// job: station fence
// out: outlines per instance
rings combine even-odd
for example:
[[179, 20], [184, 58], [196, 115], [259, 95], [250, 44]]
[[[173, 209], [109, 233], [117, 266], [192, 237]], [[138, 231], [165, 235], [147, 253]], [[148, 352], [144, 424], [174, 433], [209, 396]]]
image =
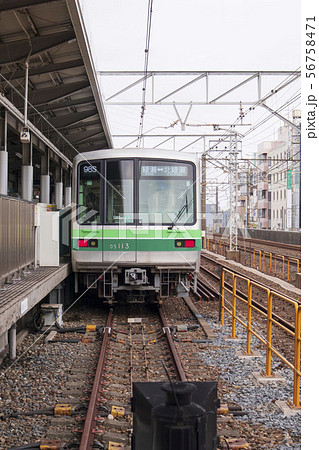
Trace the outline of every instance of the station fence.
[[26, 266], [32, 266], [35, 262], [35, 244], [34, 221], [34, 206], [32, 203], [10, 197], [0, 196], [0, 283], [3, 283], [7, 278], [16, 273], [20, 273]]
[[[275, 355], [288, 367], [293, 371], [294, 377], [293, 399], [292, 403], [295, 408], [300, 408], [301, 355], [301, 305], [297, 302], [267, 288], [247, 278], [237, 274], [223, 267], [221, 277], [221, 322], [224, 326], [225, 316], [225, 312], [231, 316], [232, 324], [232, 338], [236, 339], [236, 326], [239, 322], [246, 330], [246, 354], [251, 355], [251, 340], [253, 335], [265, 346], [266, 352], [266, 368], [265, 373], [266, 377], [271, 377], [272, 356]], [[288, 336], [292, 337], [294, 344], [294, 356], [293, 361], [290, 361], [272, 345], [273, 337], [273, 325], [280, 328]], [[278, 298], [293, 309], [294, 317], [294, 325], [293, 329], [286, 324], [279, 322], [277, 317], [274, 313], [273, 303], [274, 297]], [[253, 287], [260, 289], [266, 294], [267, 306], [264, 311], [259, 309], [253, 299]], [[266, 329], [257, 332], [252, 325], [252, 313], [255, 312], [265, 319]], [[246, 308], [246, 318], [239, 310], [237, 301], [240, 301]], [[239, 279], [242, 285], [246, 286], [245, 294], [240, 293], [237, 286]], [[228, 274], [227, 278], [232, 280], [232, 283], [225, 282], [225, 276]], [[226, 293], [230, 294], [230, 300], [226, 300]], [[264, 338], [260, 333], [263, 331], [265, 335]]]

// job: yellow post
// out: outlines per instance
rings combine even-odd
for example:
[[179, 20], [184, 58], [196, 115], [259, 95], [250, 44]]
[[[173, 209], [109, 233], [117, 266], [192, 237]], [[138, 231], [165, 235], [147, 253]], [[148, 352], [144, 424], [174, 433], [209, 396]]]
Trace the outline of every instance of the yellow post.
[[301, 306], [296, 304], [295, 311], [295, 349], [294, 368], [295, 366], [294, 381], [293, 404], [296, 408], [300, 407], [300, 398], [299, 394], [300, 390], [300, 386], [301, 356]]
[[251, 353], [251, 328], [252, 308], [252, 284], [250, 280], [248, 280], [248, 289], [247, 308], [247, 345], [246, 343], [247, 354]]
[[272, 350], [271, 352], [272, 334], [272, 297], [273, 295], [269, 289], [267, 289], [267, 335], [266, 356], [266, 376], [271, 376], [271, 356]]
[[285, 260], [284, 256], [282, 256], [283, 262], [282, 275], [282, 279], [286, 278], [285, 277], [284, 273], [285, 265]]
[[222, 275], [221, 273], [222, 281], [222, 289], [221, 306], [221, 322], [223, 326], [224, 324], [224, 307], [225, 301], [224, 303], [225, 287], [225, 273], [223, 268], [222, 271]]
[[232, 338], [235, 339], [236, 337], [236, 284], [237, 278], [235, 274], [233, 274], [233, 289], [232, 296], [233, 294], [232, 311]]
[[287, 267], [287, 281], [289, 281], [290, 277], [290, 269], [289, 271], [290, 267], [290, 261], [288, 258]]

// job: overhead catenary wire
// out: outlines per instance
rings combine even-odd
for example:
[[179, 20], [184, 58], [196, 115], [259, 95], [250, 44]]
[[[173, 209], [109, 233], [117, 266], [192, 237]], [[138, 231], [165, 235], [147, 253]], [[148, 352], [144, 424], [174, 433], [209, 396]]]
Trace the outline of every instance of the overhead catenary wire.
[[140, 118], [139, 131], [138, 137], [137, 146], [140, 146], [143, 133], [144, 122], [144, 118], [146, 106], [146, 95], [147, 79], [148, 69], [149, 57], [150, 43], [151, 31], [153, 7], [153, 0], [149, 0], [148, 5], [147, 27], [146, 32], [146, 38], [144, 64], [144, 75], [142, 91], [142, 102]]

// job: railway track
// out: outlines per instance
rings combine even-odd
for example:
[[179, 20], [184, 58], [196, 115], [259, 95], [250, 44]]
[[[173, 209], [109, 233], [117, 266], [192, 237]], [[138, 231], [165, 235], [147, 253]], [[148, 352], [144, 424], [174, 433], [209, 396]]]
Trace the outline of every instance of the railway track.
[[[245, 245], [249, 243], [248, 248], [250, 244], [256, 244], [269, 247], [272, 247], [290, 250], [297, 252], [301, 252], [301, 246], [299, 245], [289, 244], [278, 242], [273, 241], [265, 240], [250, 238], [245, 238], [241, 236], [238, 236], [238, 241], [243, 242]], [[222, 235], [214, 234], [208, 234], [209, 239], [210, 238], [217, 238], [222, 239]], [[225, 241], [227, 242], [227, 238]]]
[[[279, 277], [291, 283], [295, 283], [297, 279], [297, 274], [300, 274], [301, 268], [301, 247], [266, 241], [247, 239], [241, 238], [245, 241], [237, 246], [237, 261], [246, 266], [256, 268], [261, 272]], [[206, 242], [207, 249], [225, 256], [229, 248], [229, 244], [227, 240], [218, 240], [208, 238]], [[284, 248], [287, 251], [283, 252]], [[258, 245], [251, 245], [255, 243]]]
[[[41, 406], [37, 403], [35, 391], [30, 392], [27, 404], [23, 404], [14, 409], [9, 406], [13, 404], [11, 395], [7, 392], [8, 398], [0, 426], [0, 435], [5, 437], [6, 447], [2, 447], [0, 438], [0, 449], [6, 448], [27, 449], [48, 445], [52, 445], [59, 449], [122, 448], [131, 448], [132, 430], [132, 420], [131, 403], [134, 382], [168, 382], [167, 373], [172, 381], [209, 381], [213, 380], [211, 368], [207, 367], [198, 374], [198, 367], [202, 364], [196, 348], [205, 338], [205, 334], [182, 299], [170, 299], [176, 305], [171, 311], [169, 303], [159, 311], [142, 305], [118, 305], [108, 312], [102, 309], [95, 314], [87, 314], [85, 305], [83, 313], [73, 313], [73, 320], [65, 327], [48, 331], [35, 341], [34, 350], [35, 358], [27, 358], [30, 362], [30, 373], [36, 360], [42, 360], [41, 352], [47, 356], [45, 360], [52, 370], [52, 379], [50, 372], [36, 374], [32, 374], [32, 379], [37, 379], [37, 390], [42, 393], [47, 392], [43, 399]], [[60, 366], [64, 367], [62, 380], [56, 373], [59, 389], [51, 383], [55, 372], [60, 373]], [[91, 322], [88, 326], [83, 324], [84, 316]], [[45, 423], [37, 432], [37, 423]], [[21, 387], [23, 392], [23, 382], [17, 380]], [[6, 397], [3, 388], [0, 395]], [[16, 430], [20, 430], [12, 434], [9, 430]], [[39, 339], [42, 343], [38, 348]]]
[[[80, 450], [86, 450], [92, 448], [95, 440], [102, 445], [107, 444], [109, 449], [121, 445], [131, 448], [132, 418], [130, 410], [130, 400], [133, 396], [133, 382], [142, 381], [168, 381], [162, 361], [164, 361], [172, 380], [186, 381], [187, 379], [168, 327], [163, 314], [155, 314], [144, 308], [136, 312], [138, 316], [132, 317], [132, 312], [111, 310], [108, 318], [90, 399], [80, 444]], [[109, 411], [108, 418], [99, 417], [100, 410]], [[123, 433], [118, 433], [119, 428], [126, 431], [127, 436], [123, 440]], [[97, 423], [99, 423], [99, 429], [97, 434]], [[116, 395], [119, 388], [119, 396]]]
[[[81, 439], [93, 438], [93, 448], [129, 448], [132, 434], [131, 391], [131, 381], [166, 381], [167, 377], [161, 359], [165, 363], [172, 379], [177, 380], [184, 377], [189, 381], [205, 381], [218, 380], [219, 395], [222, 400], [234, 390], [223, 379], [233, 365], [227, 365], [222, 369], [204, 362], [207, 356], [230, 351], [229, 343], [221, 348], [215, 339], [218, 328], [212, 327], [213, 335], [209, 339], [197, 322], [203, 317], [216, 317], [216, 302], [198, 301], [192, 314], [183, 299], [171, 298], [161, 308], [164, 324], [157, 312], [135, 305], [113, 309], [108, 322], [106, 311], [87, 310], [87, 305], [83, 305], [73, 312], [65, 324], [70, 332], [54, 335], [50, 343], [31, 338], [38, 347], [20, 358], [15, 369], [7, 369], [6, 379], [10, 380], [10, 371], [14, 371], [14, 384], [19, 390], [11, 395], [2, 384], [4, 410], [7, 415], [0, 423], [0, 449], [14, 448], [21, 449], [39, 448], [49, 442], [56, 442], [57, 448], [80, 449]], [[254, 449], [259, 449], [267, 434], [261, 425], [250, 425], [248, 417], [244, 422], [236, 420], [236, 415], [247, 415], [238, 404], [231, 401], [229, 405], [229, 414], [219, 416], [217, 424], [222, 448], [229, 448], [230, 443], [245, 437]], [[185, 374], [179, 373], [167, 340], [168, 335], [173, 344]], [[36, 380], [34, 388], [28, 395], [23, 390], [25, 377]], [[64, 415], [55, 415], [52, 405], [64, 403]], [[36, 361], [44, 361], [45, 370], [33, 374], [31, 367], [37, 369]], [[13, 408], [15, 396], [21, 400], [26, 396], [31, 400]], [[282, 442], [282, 433], [277, 431], [271, 440]], [[98, 325], [96, 329], [82, 325], [89, 322]], [[41, 406], [37, 403], [36, 394], [43, 399]], [[81, 334], [70, 329], [82, 329]], [[24, 371], [30, 366], [30, 376]], [[167, 332], [163, 334], [163, 324]], [[97, 405], [97, 415], [93, 413]], [[234, 393], [238, 390], [237, 381]]]

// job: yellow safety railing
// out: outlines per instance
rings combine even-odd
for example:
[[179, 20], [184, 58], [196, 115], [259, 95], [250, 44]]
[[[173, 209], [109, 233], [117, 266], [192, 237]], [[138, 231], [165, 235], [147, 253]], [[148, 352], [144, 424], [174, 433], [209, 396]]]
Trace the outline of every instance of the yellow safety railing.
[[287, 264], [287, 279], [289, 282], [290, 278], [290, 262], [296, 262], [297, 266], [297, 273], [300, 273], [300, 260], [296, 258], [289, 257]]
[[286, 278], [285, 277], [285, 257], [282, 255], [275, 254], [274, 257], [274, 274], [276, 277], [277, 271], [277, 259], [281, 259], [282, 261], [282, 279]]
[[[300, 273], [300, 259], [291, 257], [286, 257], [282, 255], [262, 250], [254, 249], [243, 249], [238, 246], [238, 251], [250, 251], [253, 255], [252, 267], [257, 269], [265, 273], [273, 273], [276, 277], [278, 266], [278, 261], [280, 260], [282, 264], [281, 275], [282, 279], [287, 279], [285, 280], [290, 281], [291, 277], [291, 263], [296, 264], [297, 268], [297, 273]], [[226, 243], [214, 238], [205, 241], [203, 237], [203, 247], [205, 249], [204, 244], [206, 244], [206, 249], [213, 252], [226, 255], [225, 250], [229, 249], [229, 245]], [[266, 258], [269, 258], [269, 267], [268, 269], [266, 262]], [[287, 272], [285, 270], [287, 266]], [[251, 266], [251, 260], [250, 263]]]
[[265, 272], [266, 272], [265, 267], [265, 259], [268, 254], [269, 257], [269, 272], [271, 272], [272, 268], [272, 254], [273, 253], [264, 251], [263, 254], [263, 262], [262, 271]]
[[257, 250], [255, 248], [253, 251], [253, 265], [254, 269], [256, 267], [255, 260], [256, 253], [260, 254], [259, 255], [259, 265], [258, 267], [260, 271], [261, 269], [261, 265], [262, 255], [261, 257], [262, 253], [261, 250]]
[[[247, 355], [251, 354], [251, 339], [253, 335], [264, 344], [266, 351], [266, 376], [271, 377], [272, 373], [271, 368], [272, 355], [274, 354], [286, 365], [293, 370], [294, 374], [293, 404], [295, 408], [300, 408], [300, 397], [299, 397], [301, 373], [301, 306], [297, 302], [271, 290], [247, 278], [237, 274], [227, 269], [223, 268], [221, 278], [221, 322], [224, 326], [225, 312], [231, 316], [232, 324], [232, 338], [236, 339], [236, 322], [242, 324], [246, 330], [246, 351]], [[294, 359], [293, 363], [288, 361], [283, 355], [272, 346], [272, 329], [273, 323], [294, 339]], [[294, 308], [294, 331], [292, 331], [273, 317], [273, 297], [279, 298], [290, 305]], [[266, 340], [254, 330], [251, 323], [253, 310], [266, 319]], [[267, 299], [267, 312], [262, 311], [254, 305], [252, 295], [253, 286], [265, 292]], [[238, 300], [245, 304], [247, 309], [247, 314], [246, 319], [238, 314], [237, 302]], [[242, 280], [247, 289], [247, 295], [241, 295], [237, 290], [237, 280]], [[232, 281], [231, 287], [227, 287], [225, 280], [225, 274], [229, 274]], [[230, 293], [231, 301], [226, 301], [225, 292]]]

